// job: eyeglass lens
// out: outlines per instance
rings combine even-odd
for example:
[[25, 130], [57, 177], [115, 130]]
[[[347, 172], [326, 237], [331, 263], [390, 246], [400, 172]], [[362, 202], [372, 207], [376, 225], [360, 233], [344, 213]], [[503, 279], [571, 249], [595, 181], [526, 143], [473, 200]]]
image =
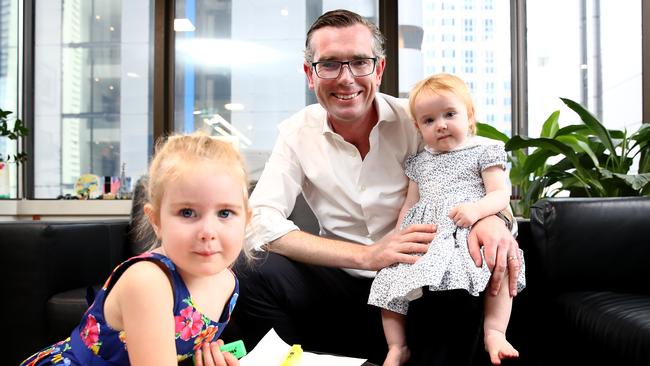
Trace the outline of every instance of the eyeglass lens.
[[320, 78], [337, 79], [342, 71], [343, 64], [348, 66], [353, 76], [358, 77], [369, 75], [374, 71], [375, 65], [375, 59], [371, 58], [361, 59], [347, 61], [343, 62], [339, 61], [325, 61], [315, 62], [314, 66], [317, 74]]

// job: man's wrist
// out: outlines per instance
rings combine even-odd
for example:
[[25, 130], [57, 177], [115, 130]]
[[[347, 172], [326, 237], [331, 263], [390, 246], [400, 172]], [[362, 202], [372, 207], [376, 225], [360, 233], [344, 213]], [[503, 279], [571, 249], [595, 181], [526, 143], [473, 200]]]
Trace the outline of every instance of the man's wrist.
[[496, 214], [496, 216], [503, 220], [506, 226], [509, 231], [512, 231], [514, 219], [510, 211], [506, 210], [502, 210]]

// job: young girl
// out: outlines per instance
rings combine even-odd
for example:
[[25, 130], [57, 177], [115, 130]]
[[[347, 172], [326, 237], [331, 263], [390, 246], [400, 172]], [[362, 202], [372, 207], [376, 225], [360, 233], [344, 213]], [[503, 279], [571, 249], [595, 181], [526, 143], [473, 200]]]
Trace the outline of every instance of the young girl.
[[[462, 80], [449, 74], [438, 74], [419, 82], [411, 92], [409, 103], [411, 113], [422, 136], [425, 147], [423, 151], [408, 158], [405, 163], [406, 174], [410, 179], [406, 199], [400, 212], [398, 222], [402, 228], [419, 223], [436, 223], [437, 233], [426, 254], [413, 265], [401, 263], [382, 269], [372, 284], [369, 303], [382, 308], [382, 321], [389, 349], [384, 365], [401, 365], [410, 358], [405, 335], [405, 316], [409, 302], [422, 296], [422, 286], [434, 291], [463, 289], [475, 297], [485, 290], [491, 275], [484, 259], [482, 268], [476, 267], [468, 252], [467, 240], [470, 227], [480, 219], [507, 208], [510, 194], [505, 170], [506, 156], [502, 146], [475, 136], [474, 108], [468, 88]], [[518, 357], [518, 353], [505, 338], [512, 302], [508, 290], [507, 275], [497, 296], [485, 296], [484, 344], [493, 364], [500, 364], [501, 359]], [[522, 266], [518, 285], [520, 291], [525, 286]], [[508, 260], [519, 260], [515, 256]]]
[[69, 338], [31, 356], [22, 365], [177, 365], [178, 361], [194, 356], [196, 365], [240, 365], [230, 353], [219, 351], [222, 340], [216, 340], [226, 325], [238, 297], [238, 281], [229, 268], [242, 250], [245, 229], [249, 216], [246, 173], [242, 159], [229, 143], [199, 133], [169, 137], [166, 142], [159, 143], [149, 169], [148, 198], [143, 209], [158, 240], [148, 252], [127, 260], [115, 269]]

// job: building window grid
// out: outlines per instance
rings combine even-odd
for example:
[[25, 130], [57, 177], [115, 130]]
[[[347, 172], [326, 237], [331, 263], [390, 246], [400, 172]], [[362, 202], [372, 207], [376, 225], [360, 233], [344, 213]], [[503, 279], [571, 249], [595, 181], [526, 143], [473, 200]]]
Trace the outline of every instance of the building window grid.
[[474, 33], [473, 35], [474, 29], [474, 24], [473, 19], [465, 19], [464, 22], [464, 40], [467, 41], [473, 41], [474, 39]]

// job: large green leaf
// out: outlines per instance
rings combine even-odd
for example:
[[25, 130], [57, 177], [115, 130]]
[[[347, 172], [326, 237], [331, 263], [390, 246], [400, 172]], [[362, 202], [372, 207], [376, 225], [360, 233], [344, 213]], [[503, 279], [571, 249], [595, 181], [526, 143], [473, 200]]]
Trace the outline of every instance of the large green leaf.
[[577, 156], [571, 147], [557, 140], [546, 138], [526, 138], [518, 136], [514, 136], [506, 143], [505, 148], [507, 152], [512, 150], [532, 147], [536, 147], [546, 149], [558, 154], [562, 154], [571, 160], [576, 169], [581, 169]]
[[626, 183], [636, 191], [643, 189], [650, 181], [650, 173], [634, 174], [626, 174], [614, 173], [604, 169], [602, 172], [605, 177], [609, 178], [616, 177], [622, 180]]
[[567, 98], [560, 98], [566, 105], [580, 116], [582, 121], [593, 131], [596, 136], [598, 136], [603, 143], [613, 156], [616, 156], [616, 152], [610, 135], [608, 131], [601, 122], [596, 119], [592, 114], [579, 104]]
[[599, 167], [599, 162], [597, 157], [593, 151], [590, 147], [589, 144], [583, 141], [578, 137], [571, 135], [564, 135], [562, 136], [558, 136], [556, 139], [561, 142], [570, 146], [577, 152], [583, 152], [587, 154], [591, 159], [594, 167]]
[[548, 150], [539, 149], [529, 155], [522, 167], [522, 173], [527, 175], [531, 173], [535, 172], [539, 169], [544, 167], [549, 157], [553, 156], [557, 154]]
[[477, 135], [495, 140], [499, 140], [505, 143], [509, 140], [509, 137], [490, 125], [478, 122], [476, 122], [477, 131], [476, 133]]
[[557, 131], [556, 136], [564, 135], [569, 134], [576, 134], [581, 135], [588, 136], [589, 134], [590, 129], [586, 126], [581, 124], [577, 125], [572, 125], [566, 126], [561, 128]]
[[553, 138], [559, 129], [558, 118], [559, 120], [560, 111], [558, 110], [552, 113], [543, 124], [541, 133], [540, 137]]

